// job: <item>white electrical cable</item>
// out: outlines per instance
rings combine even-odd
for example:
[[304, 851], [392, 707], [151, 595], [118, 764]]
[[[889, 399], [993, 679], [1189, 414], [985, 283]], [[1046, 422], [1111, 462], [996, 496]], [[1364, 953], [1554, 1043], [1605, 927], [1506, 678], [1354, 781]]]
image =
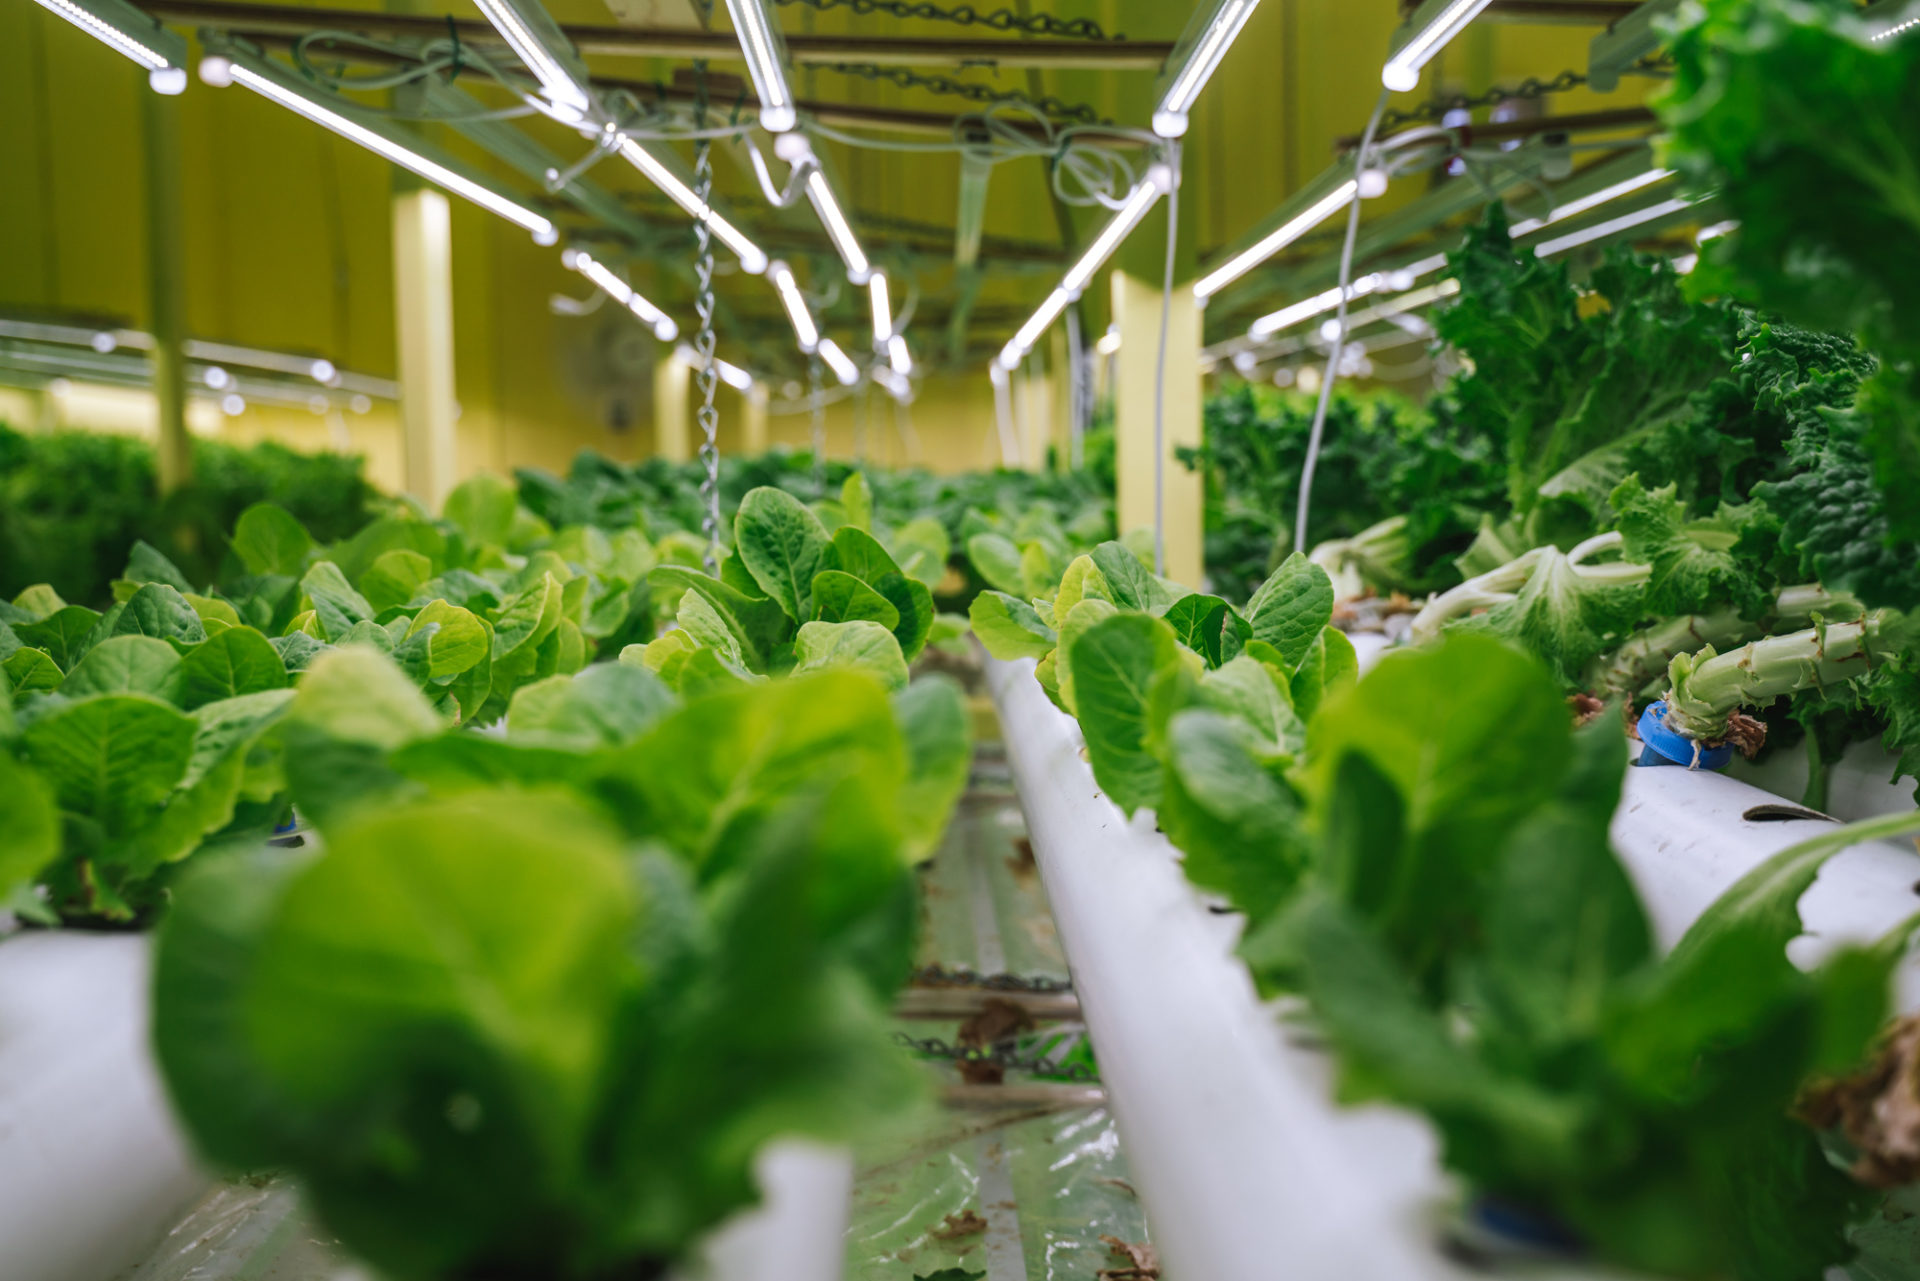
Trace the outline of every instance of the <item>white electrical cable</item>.
[[[1348, 208], [1348, 222], [1340, 264], [1336, 321], [1338, 328], [1324, 372], [1302, 472], [1293, 551], [1308, 552], [1307, 531], [1313, 479], [1333, 386], [1338, 374], [1341, 351], [1346, 338], [1349, 287], [1361, 205], [1355, 200]], [[1355, 154], [1356, 174], [1365, 167], [1373, 141], [1389, 99], [1389, 91], [1382, 90]]]
[[1181, 165], [1181, 144], [1177, 141], [1170, 141], [1167, 148], [1167, 166], [1171, 176], [1167, 193], [1167, 229], [1161, 315], [1156, 368], [1154, 416], [1154, 543], [1155, 575], [1165, 575], [1164, 500], [1164, 404], [1166, 363], [1171, 314], [1171, 296], [1175, 269]]

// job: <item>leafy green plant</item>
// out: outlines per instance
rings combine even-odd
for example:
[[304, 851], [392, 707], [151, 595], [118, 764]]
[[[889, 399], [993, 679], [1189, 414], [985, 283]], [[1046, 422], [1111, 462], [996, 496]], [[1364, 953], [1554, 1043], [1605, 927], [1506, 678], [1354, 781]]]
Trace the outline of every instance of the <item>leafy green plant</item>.
[[915, 1102], [920, 1078], [889, 1043], [885, 1004], [909, 972], [917, 913], [910, 860], [950, 812], [970, 754], [958, 691], [943, 681], [892, 694], [862, 673], [835, 671], [678, 698], [647, 671], [617, 662], [545, 679], [516, 691], [501, 738], [447, 725], [391, 657], [352, 645], [317, 658], [287, 713], [294, 796], [324, 835], [323, 853], [246, 848], [198, 863], [161, 931], [156, 978], [156, 1047], [175, 1104], [205, 1156], [228, 1169], [288, 1168], [300, 1177], [329, 1229], [388, 1276], [426, 1280], [532, 1274], [572, 1281], [658, 1276], [703, 1232], [755, 1198], [751, 1160], [765, 1141], [794, 1134], [846, 1142]]

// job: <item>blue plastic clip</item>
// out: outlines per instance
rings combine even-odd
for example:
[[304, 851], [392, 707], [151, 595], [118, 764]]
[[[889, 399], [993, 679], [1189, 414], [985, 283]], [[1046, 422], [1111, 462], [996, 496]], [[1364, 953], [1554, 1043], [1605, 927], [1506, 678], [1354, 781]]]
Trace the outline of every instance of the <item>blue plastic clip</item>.
[[1666, 722], [1667, 703], [1663, 700], [1654, 702], [1643, 713], [1636, 728], [1643, 745], [1643, 751], [1636, 764], [1643, 766], [1680, 766], [1688, 768], [1715, 771], [1723, 770], [1731, 763], [1734, 748], [1728, 742], [1715, 747], [1709, 747], [1670, 728]]

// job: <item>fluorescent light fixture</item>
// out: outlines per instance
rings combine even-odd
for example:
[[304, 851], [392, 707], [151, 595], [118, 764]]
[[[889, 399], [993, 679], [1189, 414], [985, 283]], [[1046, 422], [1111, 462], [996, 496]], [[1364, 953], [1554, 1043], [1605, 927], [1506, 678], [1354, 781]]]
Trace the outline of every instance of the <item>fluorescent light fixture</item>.
[[894, 335], [887, 276], [882, 272], [874, 272], [869, 281], [869, 286], [874, 340], [876, 347], [885, 346]]
[[1408, 92], [1418, 87], [1421, 70], [1432, 57], [1487, 7], [1491, 0], [1426, 0], [1410, 17], [1396, 37], [1393, 51], [1382, 72], [1382, 82], [1387, 89], [1397, 92]]
[[767, 274], [774, 285], [786, 310], [802, 351], [809, 354], [815, 353], [820, 344], [820, 335], [809, 309], [790, 268], [784, 261], [776, 260], [767, 267]]
[[1121, 349], [1122, 339], [1121, 333], [1117, 326], [1113, 326], [1096, 342], [1095, 349], [1098, 354], [1104, 357], [1109, 357], [1115, 354]]
[[1064, 278], [1001, 351], [997, 362], [1006, 372], [1015, 369], [1041, 335], [1084, 290], [1092, 278], [1124, 240], [1137, 227], [1160, 196], [1170, 189], [1175, 177], [1165, 164], [1155, 164], [1067, 273]]
[[1689, 208], [1694, 202], [1676, 197], [1539, 244], [1535, 248], [1538, 256], [1546, 257], [1578, 247]]
[[1546, 217], [1525, 219], [1513, 225], [1509, 234], [1518, 237], [1577, 216], [1615, 199], [1672, 177], [1675, 171], [1657, 167], [1557, 206]]
[[[715, 372], [721, 381], [743, 393], [751, 392], [755, 384], [753, 376], [744, 369], [717, 357], [713, 360]], [[676, 349], [676, 357], [696, 372], [701, 368], [702, 360], [697, 350], [689, 344], [681, 343]]]
[[591, 104], [588, 94], [562, 60], [536, 33], [516, 9], [514, 0], [475, 0], [479, 9], [541, 85], [543, 95], [555, 105], [557, 117], [568, 123], [582, 123]]
[[848, 355], [830, 338], [822, 337], [817, 344], [817, 353], [826, 364], [830, 367], [836, 378], [843, 386], [852, 386], [859, 381], [859, 369]]
[[1215, 0], [1209, 9], [1196, 9], [1161, 78], [1162, 92], [1157, 95], [1159, 104], [1152, 117], [1153, 131], [1162, 138], [1177, 138], [1186, 134], [1190, 109], [1257, 6], [1258, 0]]
[[760, 274], [768, 269], [769, 259], [765, 253], [710, 205], [701, 201], [693, 188], [649, 150], [629, 137], [620, 144], [621, 154], [693, 218], [706, 224], [715, 236], [738, 257], [744, 270], [751, 274]]
[[793, 130], [798, 123], [797, 110], [786, 79], [786, 51], [777, 21], [765, 0], [727, 0], [727, 7], [761, 105], [760, 122], [769, 133], [780, 134]]
[[894, 373], [904, 378], [911, 375], [913, 367], [911, 356], [904, 336], [896, 334], [891, 336], [886, 345], [890, 365]]
[[562, 253], [562, 265], [579, 273], [649, 326], [661, 342], [672, 342], [679, 334], [678, 326], [666, 313], [641, 295], [609, 269], [584, 251], [569, 249]]
[[552, 244], [558, 239], [558, 229], [550, 219], [400, 141], [308, 96], [308, 91], [282, 82], [278, 68], [264, 59], [228, 55], [225, 73], [235, 82], [329, 130], [372, 151], [386, 159], [529, 230], [537, 243]]
[[1195, 295], [1203, 300], [1212, 296], [1304, 235], [1332, 215], [1348, 206], [1357, 195], [1358, 185], [1354, 179], [1348, 178], [1269, 234], [1209, 272], [1194, 284]]
[[856, 284], [866, 283], [871, 275], [871, 266], [837, 200], [824, 172], [815, 166], [808, 175], [806, 186], [809, 198], [845, 264], [849, 280]]
[[124, 0], [39, 0], [40, 5], [148, 70], [150, 88], [170, 96], [182, 92], [186, 86], [185, 65], [188, 51], [185, 40], [162, 25], [142, 10]]
[[[1337, 310], [1341, 300], [1341, 290], [1336, 286], [1256, 320], [1250, 327], [1249, 336], [1256, 340], [1263, 340], [1328, 311]], [[1445, 265], [1445, 254], [1437, 254], [1396, 270], [1370, 273], [1351, 282], [1347, 290], [1348, 300], [1407, 285]]]

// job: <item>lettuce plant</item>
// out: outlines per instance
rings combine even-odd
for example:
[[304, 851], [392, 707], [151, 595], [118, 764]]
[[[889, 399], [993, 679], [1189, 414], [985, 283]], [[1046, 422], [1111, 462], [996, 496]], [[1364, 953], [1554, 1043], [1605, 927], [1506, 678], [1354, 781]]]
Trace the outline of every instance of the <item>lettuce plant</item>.
[[617, 662], [540, 680], [516, 692], [501, 737], [448, 726], [390, 656], [352, 644], [318, 658], [286, 714], [302, 757], [327, 767], [293, 771], [294, 796], [318, 817], [321, 850], [239, 849], [200, 861], [161, 930], [156, 978], [156, 1047], [172, 1098], [204, 1156], [226, 1169], [288, 1168], [347, 1247], [399, 1281], [531, 1275], [574, 1281], [661, 1276], [699, 1235], [754, 1199], [751, 1159], [767, 1140], [790, 1135], [842, 1142], [882, 1124], [918, 1098], [919, 1075], [890, 1044], [886, 1006], [911, 967], [918, 910], [911, 861], [928, 850], [964, 784], [970, 751], [958, 689], [940, 680], [894, 694], [861, 673], [838, 671], [679, 697], [644, 669]]

